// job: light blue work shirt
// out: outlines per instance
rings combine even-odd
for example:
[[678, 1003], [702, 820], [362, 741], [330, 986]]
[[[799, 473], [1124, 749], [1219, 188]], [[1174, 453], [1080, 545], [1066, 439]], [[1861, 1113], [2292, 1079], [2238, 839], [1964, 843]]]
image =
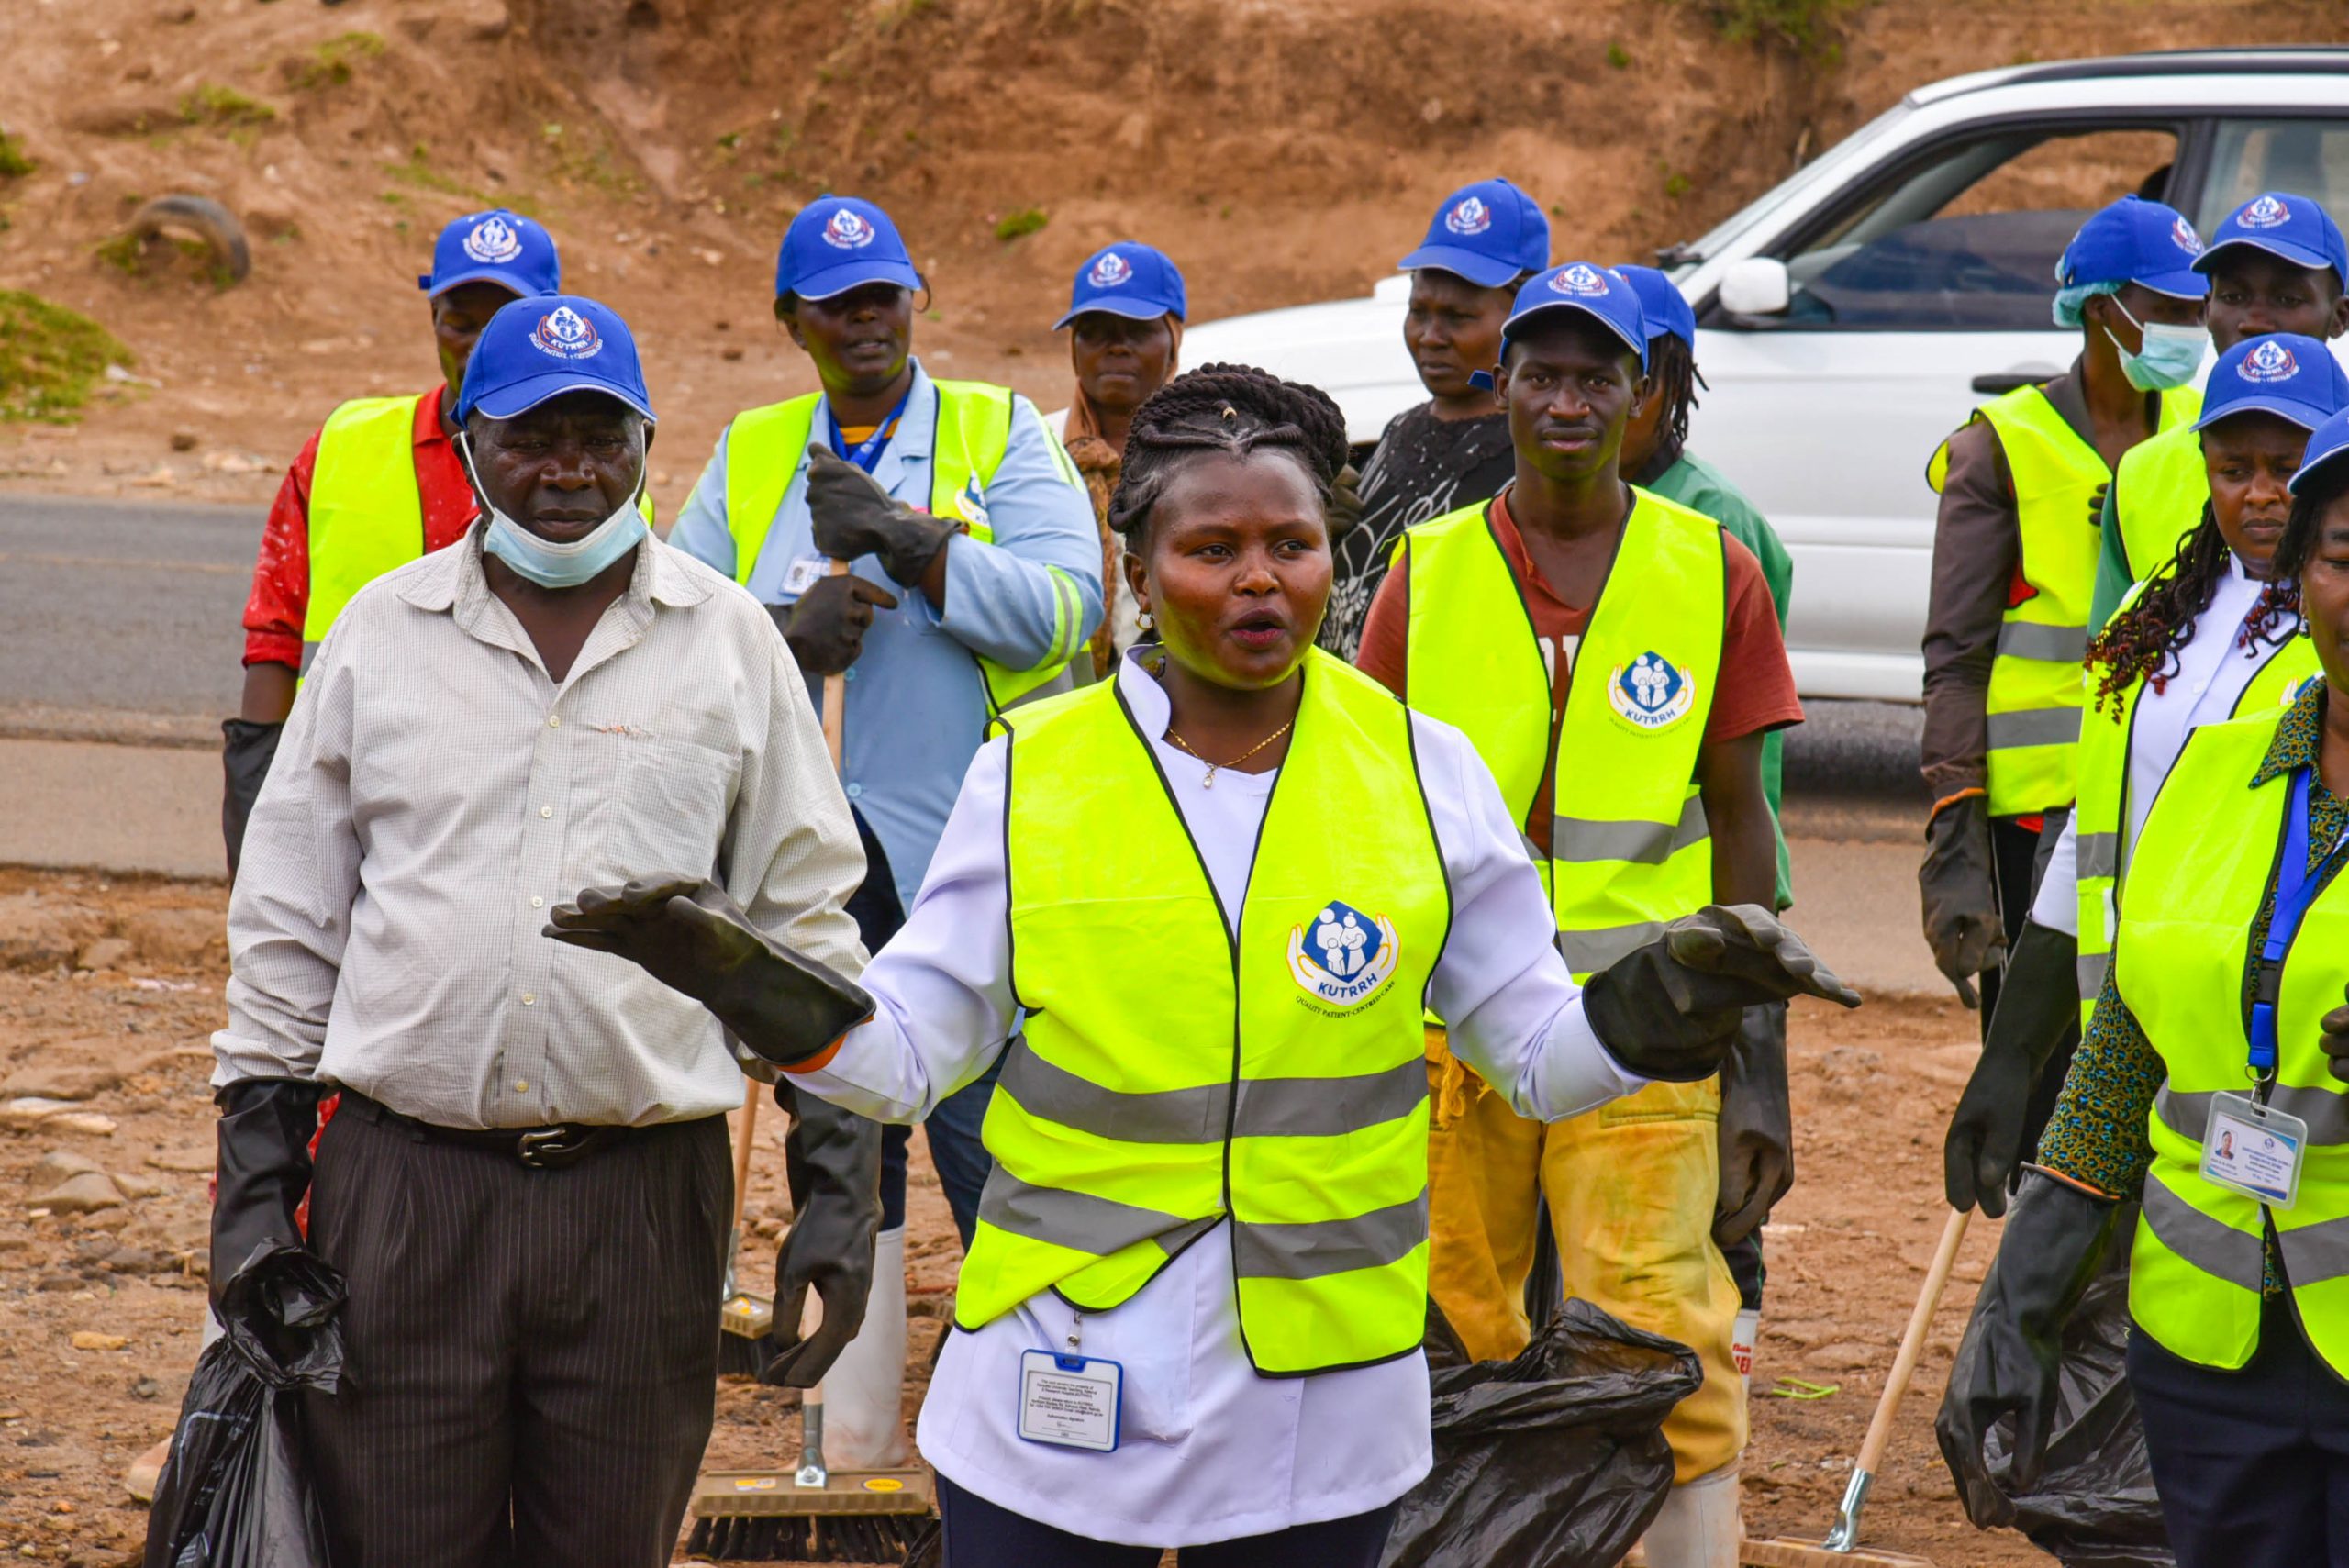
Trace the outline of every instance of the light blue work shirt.
[[[990, 712], [976, 652], [1010, 670], [1027, 670], [1075, 653], [1102, 617], [1101, 546], [1090, 500], [1030, 400], [1015, 395], [1008, 450], [983, 498], [994, 542], [956, 535], [946, 548], [946, 612], [939, 614], [918, 588], [896, 584], [870, 554], [852, 562], [852, 570], [897, 596], [896, 610], [876, 610], [858, 660], [845, 673], [842, 783], [847, 795], [883, 844], [902, 906], [909, 910], [972, 759], [983, 742]], [[938, 397], [917, 361], [908, 402], [872, 475], [893, 497], [929, 508]], [[710, 462], [679, 515], [668, 541], [720, 573], [737, 577], [735, 544], [726, 522], [728, 438], [722, 432]], [[751, 594], [768, 606], [796, 601], [783, 586], [792, 562], [815, 554], [803, 456], [747, 582]], [[808, 447], [829, 443], [833, 424], [827, 398], [818, 402]], [[1055, 574], [1076, 590], [1082, 611], [1072, 627]], [[809, 681], [811, 696], [820, 703], [820, 682]]]

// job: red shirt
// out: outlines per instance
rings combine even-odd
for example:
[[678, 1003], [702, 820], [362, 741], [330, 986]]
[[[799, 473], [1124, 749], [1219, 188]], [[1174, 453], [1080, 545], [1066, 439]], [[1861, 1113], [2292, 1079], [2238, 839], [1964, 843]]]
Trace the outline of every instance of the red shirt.
[[[309, 589], [308, 509], [319, 437], [315, 432], [289, 468], [266, 520], [242, 624], [247, 635], [243, 663], [280, 662], [299, 671]], [[425, 552], [436, 551], [463, 538], [476, 513], [473, 488], [440, 418], [445, 386], [420, 398], [414, 434], [414, 461], [423, 519]]]
[[[1743, 544], [1725, 533], [1725, 627], [1719, 676], [1703, 738], [1706, 743], [1722, 742], [1801, 722], [1802, 712], [1772, 599], [1758, 561]], [[1494, 531], [1523, 596], [1552, 674], [1552, 757], [1564, 713], [1572, 658], [1588, 622], [1591, 608], [1570, 606], [1542, 579], [1508, 511], [1507, 491], [1491, 503]], [[1368, 611], [1356, 665], [1400, 696], [1408, 697], [1408, 580], [1404, 573], [1388, 573]], [[1554, 790], [1552, 773], [1546, 773], [1524, 825], [1533, 843], [1547, 843], [1550, 839]]]

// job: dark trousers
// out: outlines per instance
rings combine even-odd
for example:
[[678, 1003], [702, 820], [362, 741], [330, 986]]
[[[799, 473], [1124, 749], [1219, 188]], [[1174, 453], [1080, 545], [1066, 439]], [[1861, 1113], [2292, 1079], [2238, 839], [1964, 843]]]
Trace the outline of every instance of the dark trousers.
[[651, 1568], [668, 1562], [712, 1422], [718, 1343], [712, 1307], [720, 1292], [732, 1185], [726, 1120], [717, 1116], [638, 1135], [559, 1170], [533, 1170], [495, 1151], [429, 1140], [349, 1096], [320, 1139], [312, 1193], [311, 1246], [346, 1276], [346, 1372], [337, 1395], [305, 1399], [308, 1447], [337, 1568]]
[[[978, 1497], [940, 1475], [937, 1485], [943, 1527], [943, 1568], [1158, 1568], [1162, 1549], [1114, 1544], [1072, 1534], [1038, 1522]], [[1262, 1535], [1181, 1549], [1176, 1556], [1181, 1568], [1375, 1568], [1399, 1508], [1399, 1501], [1372, 1512]]]
[[[1001, 1066], [999, 1057], [983, 1077], [941, 1103], [924, 1125], [932, 1160], [966, 1252], [974, 1234], [980, 1196], [992, 1164], [979, 1133]], [[858, 925], [861, 940], [869, 951], [877, 951], [904, 925], [904, 913], [885, 850], [862, 816], [852, 811], [869, 865], [864, 881], [844, 906]], [[881, 1176], [882, 1229], [896, 1229], [905, 1225], [906, 1183], [911, 1128], [894, 1124], [884, 1129]]]
[[2245, 1369], [2232, 1373], [2202, 1367], [2170, 1354], [2141, 1330], [2132, 1333], [2127, 1353], [2127, 1374], [2143, 1422], [2153, 1476], [2179, 1568], [2313, 1568], [2349, 1562], [2349, 1388], [2309, 1348], [2288, 1303], [2278, 1298], [2263, 1311], [2259, 1348]]

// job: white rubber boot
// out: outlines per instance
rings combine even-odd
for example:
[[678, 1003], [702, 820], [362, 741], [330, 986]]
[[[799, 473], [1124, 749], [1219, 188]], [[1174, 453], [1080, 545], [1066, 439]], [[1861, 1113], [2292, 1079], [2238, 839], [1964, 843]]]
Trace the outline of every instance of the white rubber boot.
[[1662, 1509], [1642, 1541], [1648, 1568], [1739, 1568], [1741, 1532], [1739, 1511], [1739, 1465], [1732, 1463], [1691, 1482], [1672, 1487]]
[[876, 1237], [874, 1282], [861, 1329], [823, 1378], [825, 1457], [831, 1469], [885, 1469], [903, 1466], [910, 1457], [902, 1415], [902, 1389], [907, 1333], [904, 1260], [906, 1233], [902, 1226]]
[[1755, 1346], [1758, 1340], [1759, 1310], [1755, 1308], [1741, 1308], [1734, 1319], [1731, 1346], [1732, 1360], [1739, 1373], [1742, 1388], [1750, 1398], [1751, 1378]]

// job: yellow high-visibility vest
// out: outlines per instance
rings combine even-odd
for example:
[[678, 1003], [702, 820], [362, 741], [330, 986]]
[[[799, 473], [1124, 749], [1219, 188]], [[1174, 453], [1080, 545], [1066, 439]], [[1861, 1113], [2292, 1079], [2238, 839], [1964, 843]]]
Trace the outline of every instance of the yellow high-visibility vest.
[[[1663, 925], [1712, 901], [1711, 844], [1695, 773], [1719, 677], [1727, 614], [1723, 532], [1713, 519], [1637, 488], [1617, 558], [1570, 665], [1564, 717], [1558, 732], [1551, 842], [1530, 847], [1549, 892], [1568, 967], [1583, 978], [1660, 934]], [[1552, 684], [1546, 657], [1490, 519], [1488, 502], [1411, 528], [1397, 546], [1393, 570], [1408, 574], [1409, 706], [1462, 728], [1491, 770], [1520, 827], [1527, 821], [1551, 757]]]
[[1259, 1373], [1292, 1376], [1413, 1353], [1424, 1334], [1428, 1260], [1428, 1105], [1420, 1001], [1449, 929], [1450, 894], [1418, 771], [1407, 710], [1381, 686], [1318, 650], [1308, 653], [1294, 735], [1268, 803], [1235, 933], [1121, 690], [1133, 672], [1009, 713], [1006, 832], [1014, 994], [1025, 1013], [983, 1125], [994, 1165], [957, 1291], [957, 1324], [978, 1329], [1047, 1288], [1090, 1312], [1126, 1302], [1185, 1248], [1229, 1219], [1242, 1343]]
[[[747, 586], [787, 490], [804, 463], [820, 394], [812, 394], [738, 414], [727, 434], [726, 524], [734, 542], [736, 580]], [[1014, 394], [991, 384], [932, 379], [939, 414], [930, 461], [932, 482], [928, 511], [964, 525], [972, 538], [985, 544], [994, 540], [983, 496], [1008, 450]], [[1048, 569], [1055, 590], [1055, 624], [1052, 653], [1034, 668], [1017, 672], [975, 653], [993, 709], [999, 712], [1064, 673], [1082, 627], [1083, 601], [1074, 581], [1055, 566]], [[1063, 454], [1059, 458], [1070, 484], [1082, 487]]]
[[[2116, 469], [2112, 493], [2113, 506], [2130, 577], [2141, 581], [2151, 577], [2174, 556], [2181, 540], [2199, 523], [2210, 498], [2208, 474], [2199, 433], [2189, 421], [2165, 428], [2125, 453]], [[2197, 392], [2165, 394], [2164, 406], [2190, 399], [2198, 418], [2202, 396]]]
[[2293, 783], [2288, 774], [2252, 784], [2288, 707], [2197, 728], [2165, 784], [2138, 840], [2124, 888], [2113, 962], [2117, 990], [2161, 1058], [2166, 1076], [2148, 1119], [2153, 1153], [2132, 1254], [2129, 1298], [2134, 1324], [2174, 1355], [2210, 1369], [2241, 1369], [2258, 1347], [2266, 1228], [2272, 1226], [2298, 1321], [2334, 1375], [2349, 1377], [2349, 1107], [2321, 1047], [2321, 1017], [2340, 1005], [2349, 978], [2349, 879], [2336, 878], [2314, 901], [2288, 952], [2277, 991], [2279, 1058], [2269, 1102], [2309, 1123], [2296, 1205], [2274, 1208], [2201, 1177], [2202, 1141], [2216, 1093], [2248, 1091], [2248, 1010], [2244, 982], [2251, 931], [2277, 865]]
[[319, 434], [307, 510], [309, 586], [303, 629], [304, 666], [352, 597], [366, 584], [426, 553], [419, 487], [414, 466], [414, 429], [423, 395], [346, 401], [331, 413]]

